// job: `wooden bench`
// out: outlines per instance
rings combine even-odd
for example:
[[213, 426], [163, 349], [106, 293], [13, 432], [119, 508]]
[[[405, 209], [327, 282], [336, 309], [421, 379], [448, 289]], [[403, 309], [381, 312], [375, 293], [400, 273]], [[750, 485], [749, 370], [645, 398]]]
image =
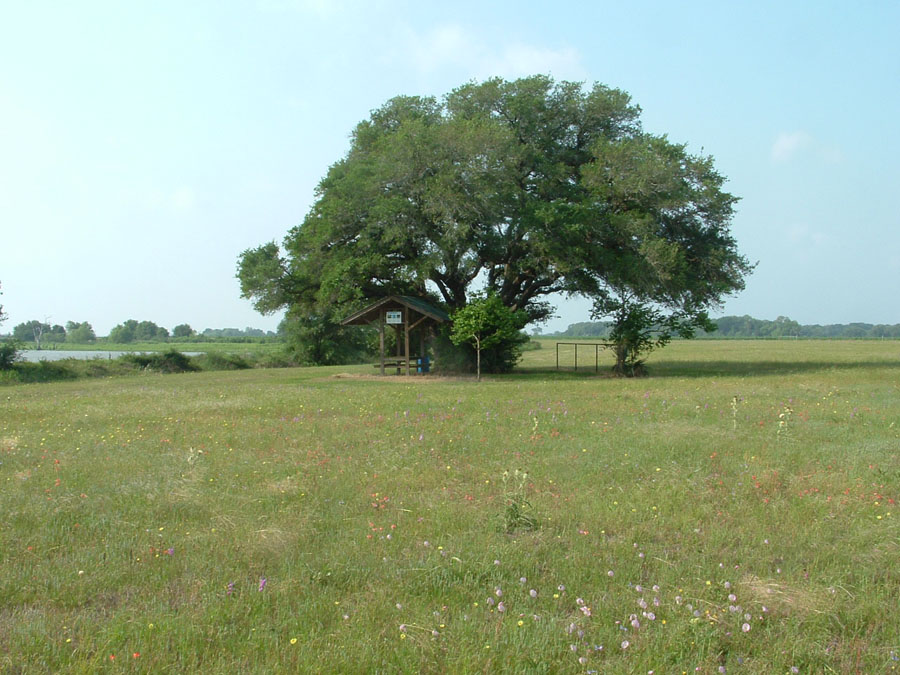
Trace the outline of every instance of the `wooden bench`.
[[[384, 364], [385, 370], [390, 369], [396, 369], [396, 373], [400, 374], [402, 369], [406, 368], [408, 361], [410, 374], [419, 374], [419, 370], [422, 366], [420, 357], [415, 357], [408, 360], [405, 358], [385, 359]], [[426, 358], [425, 363], [426, 370], [430, 367], [431, 360]], [[378, 370], [382, 367], [382, 363], [376, 363], [372, 366]]]

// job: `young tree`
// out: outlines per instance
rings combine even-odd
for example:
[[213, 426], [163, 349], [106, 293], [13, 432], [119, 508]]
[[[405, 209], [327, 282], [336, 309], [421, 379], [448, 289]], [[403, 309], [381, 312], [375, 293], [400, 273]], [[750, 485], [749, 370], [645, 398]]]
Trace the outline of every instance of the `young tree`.
[[[392, 294], [427, 296], [433, 289], [449, 312], [463, 308], [482, 279], [505, 306], [539, 323], [553, 312], [546, 296], [559, 292], [601, 299], [620, 289], [671, 314], [699, 317], [728, 294], [741, 289], [752, 266], [739, 253], [729, 231], [735, 198], [722, 190], [724, 179], [715, 172], [711, 158], [687, 154], [685, 147], [641, 130], [638, 108], [625, 92], [598, 84], [589, 87], [536, 75], [510, 82], [498, 79], [464, 85], [441, 99], [397, 96], [356, 126], [348, 154], [329, 169], [317, 188], [316, 201], [302, 224], [289, 231], [282, 249], [272, 242], [243, 252], [237, 265], [242, 294], [264, 314], [289, 306], [292, 316], [344, 316], [374, 298]], [[325, 322], [320, 339], [335, 340], [340, 327]]]
[[493, 349], [501, 353], [510, 370], [521, 356], [521, 345], [529, 339], [521, 333], [521, 329], [527, 322], [527, 314], [521, 310], [513, 310], [503, 304], [499, 296], [491, 294], [486, 297], [477, 297], [465, 306], [455, 311], [451, 316], [452, 324], [450, 339], [457, 346], [467, 343], [474, 345], [476, 353], [476, 366], [477, 380], [480, 381], [482, 350]]
[[711, 332], [717, 327], [707, 316], [695, 313], [667, 313], [660, 308], [646, 303], [639, 297], [620, 289], [617, 294], [609, 294], [595, 300], [592, 317], [609, 317], [613, 320], [607, 338], [612, 344], [616, 359], [613, 371], [618, 376], [634, 377], [646, 374], [644, 363], [646, 355], [654, 349], [666, 346], [675, 335], [684, 338], [692, 338], [698, 328]]

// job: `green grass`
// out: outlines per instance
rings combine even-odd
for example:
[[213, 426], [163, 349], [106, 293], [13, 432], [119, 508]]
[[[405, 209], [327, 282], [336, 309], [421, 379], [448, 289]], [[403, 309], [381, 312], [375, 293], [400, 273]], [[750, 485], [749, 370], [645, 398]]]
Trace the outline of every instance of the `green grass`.
[[[526, 356], [519, 374], [482, 381], [452, 378], [375, 378], [370, 366], [157, 375], [3, 387], [0, 392], [0, 669], [4, 672], [535, 672], [749, 672], [892, 672], [900, 652], [900, 629], [894, 615], [900, 595], [900, 513], [895, 502], [900, 496], [900, 342], [677, 342], [650, 357], [651, 378], [627, 380], [556, 370], [553, 340]], [[536, 519], [538, 528], [507, 531], [512, 496], [519, 516]], [[528, 473], [521, 495], [502, 475], [517, 469]]]

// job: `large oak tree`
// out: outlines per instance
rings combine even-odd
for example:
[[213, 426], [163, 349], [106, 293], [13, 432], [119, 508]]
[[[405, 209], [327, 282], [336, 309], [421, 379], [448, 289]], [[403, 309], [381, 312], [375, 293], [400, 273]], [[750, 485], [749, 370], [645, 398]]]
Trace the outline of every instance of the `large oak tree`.
[[[627, 298], [631, 306], [652, 306], [657, 316], [671, 317], [678, 326], [709, 325], [706, 312], [741, 287], [751, 266], [738, 252], [729, 228], [736, 199], [726, 191], [710, 157], [690, 155], [685, 147], [641, 129], [640, 110], [625, 92], [596, 83], [593, 87], [536, 76], [509, 82], [499, 79], [463, 85], [441, 99], [397, 96], [356, 126], [347, 155], [330, 168], [317, 189], [315, 203], [303, 222], [289, 231], [281, 248], [272, 242], [243, 252], [237, 266], [242, 293], [262, 313], [286, 308], [301, 340], [312, 331], [318, 341], [338, 339], [338, 319], [372, 299], [389, 294], [428, 295], [451, 311], [462, 308], [474, 291], [485, 288], [530, 321], [541, 321], [554, 311], [546, 296], [559, 292], [594, 298], [598, 314], [613, 312], [617, 298]], [[340, 351], [333, 348], [323, 360], [340, 360]]]

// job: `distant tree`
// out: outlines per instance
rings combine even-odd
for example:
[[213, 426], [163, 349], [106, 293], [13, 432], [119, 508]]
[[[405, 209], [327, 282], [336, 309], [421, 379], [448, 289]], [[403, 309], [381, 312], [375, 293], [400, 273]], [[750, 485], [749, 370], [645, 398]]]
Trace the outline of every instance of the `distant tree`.
[[[13, 337], [22, 342], [33, 342], [36, 349], [40, 349], [42, 340], [44, 339], [45, 335], [49, 336], [53, 331], [53, 327], [48, 323], [37, 320], [33, 320], [19, 324], [13, 328]], [[63, 340], [64, 338], [64, 328], [63, 330]]]
[[66, 341], [71, 343], [80, 344], [86, 344], [96, 342], [96, 335], [93, 328], [89, 322], [77, 322], [69, 321], [66, 325]]
[[181, 324], [174, 327], [172, 333], [173, 337], [178, 338], [187, 337], [192, 337], [195, 333], [194, 329], [190, 325], [186, 324]]
[[139, 323], [135, 320], [131, 319], [114, 327], [110, 332], [108, 336], [108, 341], [112, 343], [126, 344], [134, 341], [136, 330]]
[[451, 341], [458, 346], [468, 343], [475, 347], [477, 378], [480, 382], [482, 350], [491, 349], [502, 358], [494, 358], [495, 363], [502, 363], [502, 370], [511, 370], [521, 355], [521, 345], [529, 339], [520, 332], [529, 319], [525, 311], [512, 309], [504, 305], [500, 297], [494, 294], [483, 297], [477, 297], [463, 307], [455, 311], [451, 316], [453, 322], [450, 335]]
[[[3, 312], [3, 307], [4, 306], [0, 305], [0, 324], [1, 324], [6, 320], [7, 316], [7, 314]], [[2, 291], [0, 291], [0, 295], [2, 295]]]
[[44, 340], [50, 342], [65, 342], [67, 337], [66, 329], [61, 325], [56, 324], [51, 326], [50, 330], [44, 336]]
[[159, 326], [151, 321], [142, 321], [135, 327], [134, 340], [139, 342], [146, 341], [151, 341], [157, 339], [158, 335]]

